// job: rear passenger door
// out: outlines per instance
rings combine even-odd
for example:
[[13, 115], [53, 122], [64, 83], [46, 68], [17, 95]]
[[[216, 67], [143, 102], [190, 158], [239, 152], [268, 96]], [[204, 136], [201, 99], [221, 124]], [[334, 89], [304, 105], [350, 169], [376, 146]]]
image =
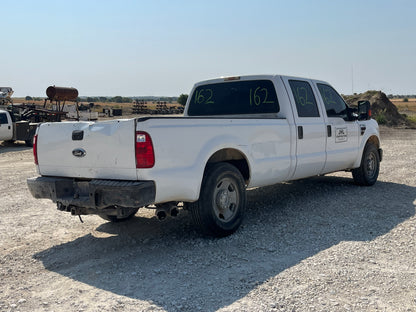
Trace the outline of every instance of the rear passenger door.
[[311, 81], [296, 78], [292, 79], [287, 77], [282, 77], [285, 81], [285, 85], [289, 87], [288, 94], [293, 107], [294, 118], [296, 129], [296, 168], [292, 179], [297, 179], [317, 175], [322, 172], [325, 163], [326, 155], [325, 149], [326, 147], [326, 131], [323, 117], [323, 113], [317, 102], [312, 88]]
[[351, 168], [353, 164], [358, 156], [358, 152], [360, 131], [358, 121], [350, 116], [347, 105], [340, 95], [330, 85], [323, 83], [316, 83], [316, 87], [319, 91], [320, 97], [319, 101], [325, 110], [325, 122], [327, 129], [327, 139], [326, 146], [327, 156], [324, 169], [322, 173], [326, 173]]

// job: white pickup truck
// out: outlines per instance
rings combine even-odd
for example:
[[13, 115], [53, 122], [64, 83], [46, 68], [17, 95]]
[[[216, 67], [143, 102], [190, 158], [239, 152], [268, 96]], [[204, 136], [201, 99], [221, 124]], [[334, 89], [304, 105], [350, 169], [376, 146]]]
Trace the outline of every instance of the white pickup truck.
[[28, 185], [33, 197], [52, 199], [60, 210], [70, 212], [74, 215], [97, 214], [109, 221], [127, 220], [142, 207], [153, 208], [161, 220], [168, 214], [176, 215], [180, 206], [190, 211], [194, 221], [203, 233], [214, 236], [225, 236], [234, 232], [241, 224], [246, 204], [246, 188], [257, 187], [339, 171], [351, 171], [355, 182], [360, 185], [372, 185], [377, 181], [382, 153], [377, 122], [371, 118], [370, 102], [360, 102], [357, 109], [349, 108], [340, 95], [326, 82], [308, 79], [275, 75], [258, 75], [213, 79], [195, 84], [188, 99], [183, 116], [171, 117], [144, 117], [132, 119], [90, 122], [43, 123], [38, 127], [34, 142], [35, 161], [40, 177], [28, 179]]
[[0, 141], [8, 141], [12, 142], [18, 140], [25, 141], [27, 146], [32, 146], [32, 141], [36, 130], [37, 124], [30, 123], [29, 121], [15, 121], [9, 111], [5, 110], [0, 110]]

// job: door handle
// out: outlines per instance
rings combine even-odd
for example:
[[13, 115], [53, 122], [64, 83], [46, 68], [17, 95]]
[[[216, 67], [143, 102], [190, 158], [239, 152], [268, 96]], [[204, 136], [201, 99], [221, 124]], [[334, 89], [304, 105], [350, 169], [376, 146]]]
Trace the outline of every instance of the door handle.
[[303, 139], [303, 126], [298, 126], [298, 139]]
[[328, 137], [332, 137], [332, 126], [331, 125], [327, 125], [327, 135]]

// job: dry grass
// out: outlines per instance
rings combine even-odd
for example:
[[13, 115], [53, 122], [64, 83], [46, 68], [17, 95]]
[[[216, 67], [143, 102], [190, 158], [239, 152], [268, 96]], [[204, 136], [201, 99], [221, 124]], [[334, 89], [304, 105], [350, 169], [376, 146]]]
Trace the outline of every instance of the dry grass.
[[404, 102], [403, 99], [392, 99], [391, 101], [399, 110], [399, 111], [403, 110], [407, 110], [416, 112], [416, 99], [414, 98], [410, 99], [408, 99], [408, 102]]

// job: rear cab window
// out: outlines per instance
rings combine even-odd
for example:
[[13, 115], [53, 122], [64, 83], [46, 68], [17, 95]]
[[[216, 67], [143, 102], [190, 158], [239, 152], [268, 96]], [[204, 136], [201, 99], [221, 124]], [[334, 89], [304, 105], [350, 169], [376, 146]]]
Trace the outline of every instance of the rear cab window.
[[210, 116], [233, 115], [262, 114], [278, 113], [280, 109], [276, 92], [273, 82], [269, 80], [245, 80], [241, 81], [234, 81], [224, 82], [202, 85], [195, 88], [190, 101], [188, 111], [188, 116]]

